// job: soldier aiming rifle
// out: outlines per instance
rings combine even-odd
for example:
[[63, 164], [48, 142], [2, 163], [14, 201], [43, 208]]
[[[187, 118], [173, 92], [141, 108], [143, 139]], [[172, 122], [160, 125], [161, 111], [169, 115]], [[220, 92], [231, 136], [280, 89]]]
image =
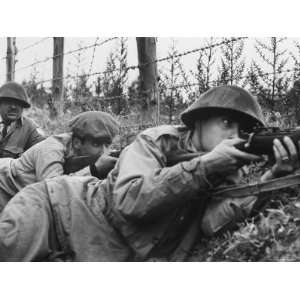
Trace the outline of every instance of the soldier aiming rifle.
[[[236, 146], [246, 141], [238, 137], [241, 131], [251, 133], [254, 128], [265, 126], [261, 109], [256, 99], [244, 89], [233, 86], [221, 86], [210, 89], [199, 97], [182, 115], [182, 120], [185, 126], [175, 126], [167, 125], [148, 129], [139, 134], [133, 143], [123, 150], [115, 167], [109, 174], [107, 178], [101, 181], [94, 177], [62, 176], [40, 182], [26, 187], [10, 200], [0, 216], [0, 260], [7, 261], [59, 260], [76, 261], [144, 261], [158, 257], [170, 260], [184, 260], [200, 233], [211, 236], [229, 228], [251, 214], [260, 197], [253, 194], [247, 195], [214, 193], [218, 188], [241, 183], [241, 166], [260, 160], [261, 156], [239, 150]], [[286, 136], [281, 140], [275, 138], [273, 145], [275, 161], [271, 169], [266, 171], [260, 179], [262, 183], [267, 183], [283, 175], [292, 174], [299, 165], [297, 150], [299, 142], [295, 144], [290, 137]], [[170, 157], [177, 153], [198, 154], [190, 160], [170, 164]]]

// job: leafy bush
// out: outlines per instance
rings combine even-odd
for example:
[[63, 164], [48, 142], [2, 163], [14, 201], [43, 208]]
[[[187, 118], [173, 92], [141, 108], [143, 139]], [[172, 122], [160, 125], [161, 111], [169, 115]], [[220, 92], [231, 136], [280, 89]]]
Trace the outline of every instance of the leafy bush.
[[266, 206], [259, 214], [239, 224], [237, 230], [231, 232], [227, 232], [220, 236], [210, 239], [202, 237], [199, 241], [190, 257], [191, 261], [300, 261], [300, 205], [299, 192], [298, 188], [291, 188], [271, 193], [271, 195], [264, 195], [266, 198]]

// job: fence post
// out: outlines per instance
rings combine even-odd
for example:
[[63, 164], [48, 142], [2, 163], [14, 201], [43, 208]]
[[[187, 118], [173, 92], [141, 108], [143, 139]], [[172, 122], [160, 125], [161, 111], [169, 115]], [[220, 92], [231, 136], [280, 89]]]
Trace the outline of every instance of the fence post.
[[63, 95], [64, 91], [63, 80], [63, 62], [64, 54], [63, 56], [64, 50], [64, 38], [62, 37], [54, 37], [53, 40], [53, 69], [52, 90], [52, 94], [53, 100], [52, 105], [50, 108], [50, 115], [51, 117], [55, 117], [62, 112], [63, 106]]
[[142, 110], [141, 115], [142, 119], [142, 123], [151, 123], [155, 122], [157, 124], [159, 119], [158, 98], [158, 94], [157, 81], [158, 77], [157, 72], [157, 63], [150, 63], [156, 59], [156, 37], [136, 37], [137, 44], [138, 56], [138, 61], [141, 81], [142, 97]]
[[13, 81], [15, 77], [15, 64], [16, 46], [16, 38], [14, 37], [7, 37], [7, 47], [6, 66], [6, 81]]

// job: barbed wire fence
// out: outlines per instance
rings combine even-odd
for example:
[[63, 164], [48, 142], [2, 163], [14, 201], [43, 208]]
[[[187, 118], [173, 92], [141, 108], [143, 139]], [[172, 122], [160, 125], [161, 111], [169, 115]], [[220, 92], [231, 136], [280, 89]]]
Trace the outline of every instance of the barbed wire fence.
[[[226, 38], [221, 40], [221, 41], [204, 46], [192, 49], [172, 55], [167, 55], [167, 56], [154, 59], [145, 63], [133, 65], [117, 67], [111, 70], [93, 71], [93, 67], [95, 62], [95, 52], [102, 46], [120, 38], [117, 37], [113, 37], [105, 39], [101, 41], [99, 37], [97, 37], [94, 43], [74, 49], [57, 53], [32, 62], [31, 63], [22, 65], [19, 60], [14, 68], [14, 73], [16, 74], [23, 71], [37, 67], [43, 68], [44, 64], [48, 62], [53, 62], [59, 58], [64, 58], [70, 55], [78, 53], [91, 49], [92, 51], [88, 72], [84, 74], [85, 79], [101, 76], [106, 76], [112, 73], [121, 72], [140, 71], [141, 69], [150, 65], [159, 64], [178, 58], [182, 58], [190, 55], [199, 53], [209, 49], [218, 48], [230, 43], [244, 40], [248, 37]], [[57, 81], [61, 81], [63, 83], [67, 80], [76, 80], [82, 75], [78, 73], [79, 74], [69, 74], [62, 76], [53, 76], [49, 78], [38, 80], [36, 81], [36, 85], [53, 84]], [[46, 37], [19, 49], [15, 49], [15, 54], [17, 57], [23, 52], [27, 51], [44, 43], [51, 38], [50, 37]], [[199, 86], [200, 82], [187, 82], [182, 84], [169, 86], [164, 87], [167, 90], [173, 90], [190, 88]], [[113, 96], [99, 96], [98, 101], [109, 101], [119, 99], [126, 99], [129, 97], [128, 92]], [[128, 126], [139, 130], [153, 125], [153, 123], [145, 123], [130, 125]], [[291, 68], [280, 71], [282, 74], [295, 72], [296, 68]], [[262, 76], [272, 76], [273, 72], [265, 72]], [[240, 76], [240, 79], [249, 79], [249, 75]], [[7, 55], [1, 58], [8, 60]], [[209, 82], [211, 84], [217, 80], [215, 79]]]

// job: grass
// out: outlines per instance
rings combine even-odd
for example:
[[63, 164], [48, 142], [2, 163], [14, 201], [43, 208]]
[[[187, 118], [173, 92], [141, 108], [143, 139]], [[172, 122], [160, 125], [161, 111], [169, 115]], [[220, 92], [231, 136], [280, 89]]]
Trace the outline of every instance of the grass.
[[[235, 230], [221, 234], [223, 235], [208, 239], [204, 237], [200, 237], [194, 249], [189, 257], [189, 261], [300, 261], [300, 193], [298, 187], [295, 187], [274, 192], [267, 195], [262, 195], [266, 199], [264, 208], [256, 215], [237, 225]], [[50, 120], [48, 112], [44, 109], [33, 108], [26, 112], [26, 115], [31, 118], [49, 135], [63, 132], [67, 129], [66, 124], [73, 116], [72, 112], [68, 112], [54, 120]], [[123, 119], [119, 118], [119, 121], [123, 128], [122, 135], [117, 140], [118, 146], [123, 147], [129, 142], [141, 128], [130, 121], [130, 118]], [[249, 168], [245, 182], [253, 180], [257, 176], [258, 168]]]

